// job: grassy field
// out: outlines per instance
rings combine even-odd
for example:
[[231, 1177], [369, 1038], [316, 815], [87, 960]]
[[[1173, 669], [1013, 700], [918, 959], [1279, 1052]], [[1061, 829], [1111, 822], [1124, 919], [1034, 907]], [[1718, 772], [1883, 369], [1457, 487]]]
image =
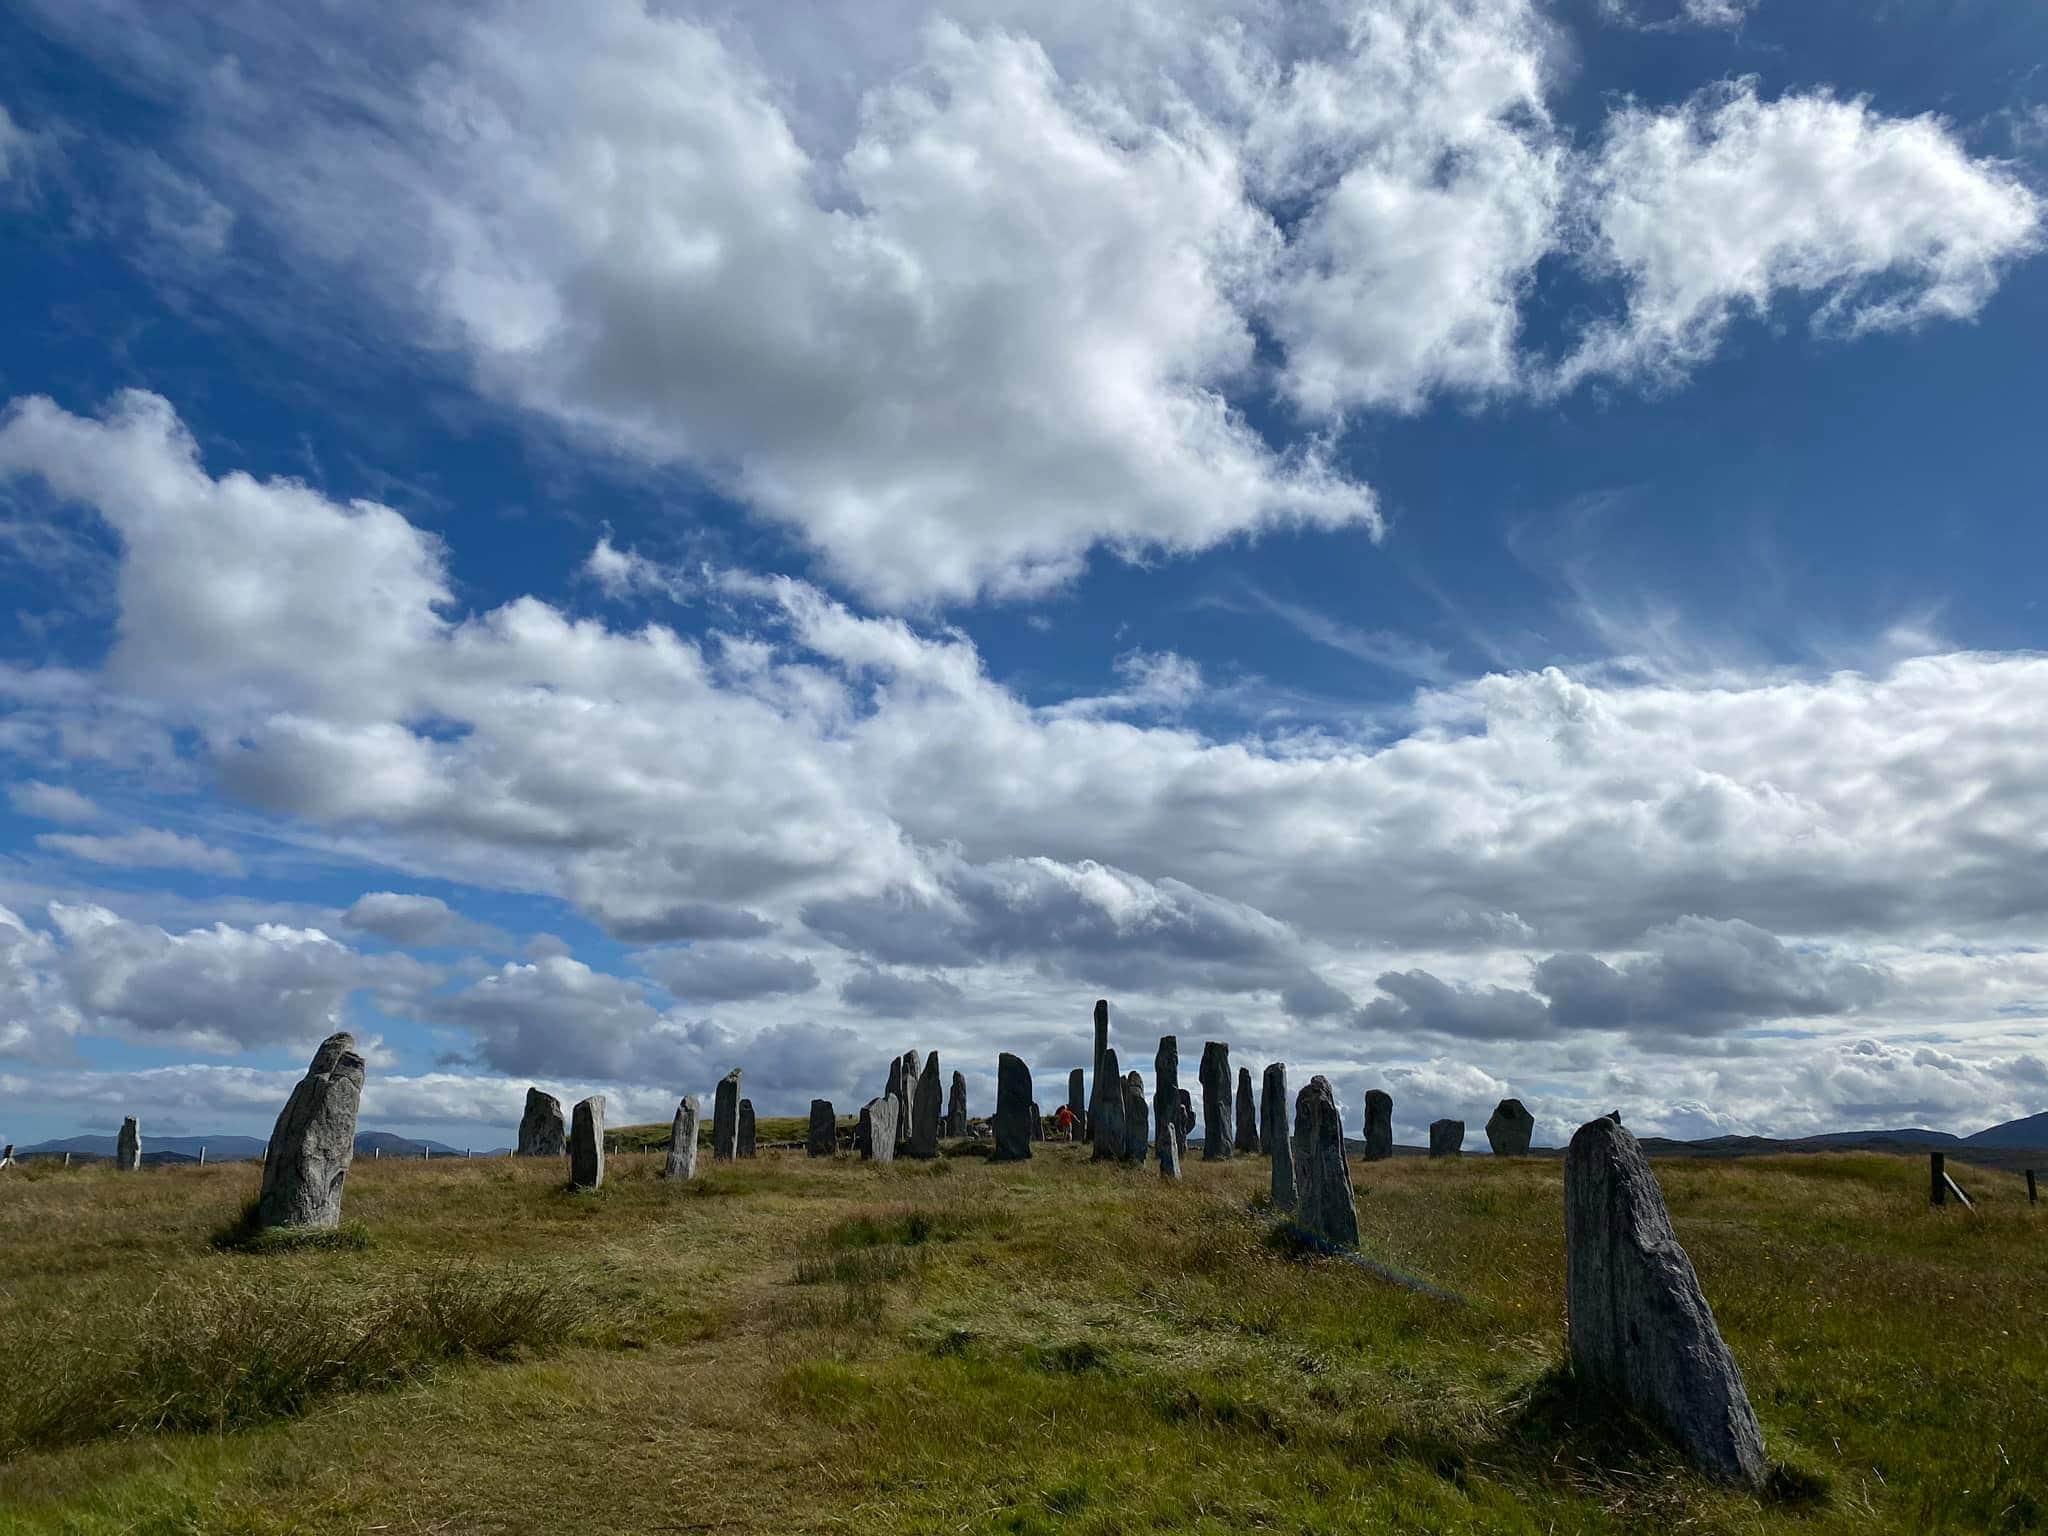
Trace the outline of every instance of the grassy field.
[[654, 1151], [615, 1156], [602, 1194], [566, 1194], [559, 1164], [509, 1161], [359, 1162], [348, 1187], [349, 1229], [316, 1249], [252, 1251], [214, 1245], [256, 1188], [253, 1165], [143, 1171], [9, 1169], [0, 1185], [0, 1532], [751, 1532], [2024, 1531], [2048, 1525], [2048, 1213], [2028, 1209], [2017, 1177], [1958, 1170], [1979, 1211], [1927, 1209], [1924, 1164], [1865, 1154], [1658, 1164], [1676, 1222], [1746, 1377], [1779, 1473], [1762, 1499], [1704, 1485], [1645, 1429], [1576, 1396], [1558, 1368], [1563, 1349], [1560, 1167], [1556, 1161], [1354, 1164], [1365, 1253], [1464, 1299], [1421, 1295], [1353, 1263], [1295, 1253], [1262, 1212], [1263, 1161], [1193, 1166], [1179, 1188], [1057, 1148], [1022, 1167], [965, 1156], [885, 1168], [775, 1154], [668, 1188]]

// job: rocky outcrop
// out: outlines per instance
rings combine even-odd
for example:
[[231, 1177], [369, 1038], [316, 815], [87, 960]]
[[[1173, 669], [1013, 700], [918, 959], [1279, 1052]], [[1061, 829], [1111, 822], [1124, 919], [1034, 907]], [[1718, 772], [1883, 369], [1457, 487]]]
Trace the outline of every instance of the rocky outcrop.
[[562, 1103], [556, 1098], [535, 1087], [529, 1087], [516, 1137], [515, 1156], [559, 1156], [565, 1151], [567, 1130]]
[[265, 1158], [258, 1208], [258, 1222], [265, 1227], [332, 1229], [341, 1219], [343, 1186], [352, 1162], [358, 1110], [366, 1069], [350, 1034], [343, 1032], [329, 1036], [316, 1051], [306, 1075], [294, 1088], [274, 1126]]

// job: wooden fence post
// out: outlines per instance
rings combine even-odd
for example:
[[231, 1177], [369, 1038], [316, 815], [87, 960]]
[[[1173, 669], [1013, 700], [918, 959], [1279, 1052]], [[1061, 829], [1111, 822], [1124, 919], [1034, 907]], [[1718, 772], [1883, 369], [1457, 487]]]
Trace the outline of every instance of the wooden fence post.
[[1938, 1151], [1930, 1152], [1930, 1202], [1932, 1206], [1939, 1207], [1945, 1205], [1946, 1189], [1945, 1154]]

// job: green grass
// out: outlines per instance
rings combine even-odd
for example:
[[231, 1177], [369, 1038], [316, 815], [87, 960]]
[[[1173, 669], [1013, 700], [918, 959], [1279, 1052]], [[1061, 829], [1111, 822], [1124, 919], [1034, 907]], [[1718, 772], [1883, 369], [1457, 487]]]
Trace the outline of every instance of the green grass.
[[2016, 1532], [2048, 1528], [2048, 1228], [2013, 1176], [1959, 1171], [1980, 1209], [1930, 1211], [1921, 1162], [1860, 1154], [1657, 1164], [1677, 1224], [1746, 1377], [1778, 1471], [1761, 1497], [1707, 1485], [1647, 1426], [1576, 1392], [1563, 1358], [1560, 1166], [1555, 1161], [1354, 1164], [1364, 1252], [1464, 1299], [1446, 1301], [1271, 1239], [1258, 1160], [1192, 1167], [1184, 1185], [1088, 1163], [1083, 1149], [1048, 1149], [1031, 1163], [862, 1164], [766, 1154], [677, 1189], [658, 1179], [659, 1152], [615, 1156], [600, 1195], [570, 1197], [554, 1162], [359, 1163], [348, 1188], [349, 1244], [265, 1252], [212, 1244], [254, 1191], [254, 1168], [41, 1172], [0, 1183], [0, 1532], [528, 1531], [542, 1508], [577, 1528], [629, 1531], [1096, 1532], [1169, 1531]]

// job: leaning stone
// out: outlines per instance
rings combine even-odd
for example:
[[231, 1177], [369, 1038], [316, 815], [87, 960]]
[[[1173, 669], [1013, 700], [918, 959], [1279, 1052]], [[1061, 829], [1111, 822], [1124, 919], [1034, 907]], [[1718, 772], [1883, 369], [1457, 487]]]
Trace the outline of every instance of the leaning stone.
[[837, 1150], [837, 1124], [832, 1104], [829, 1100], [813, 1098], [810, 1107], [806, 1154], [811, 1157], [834, 1157]]
[[700, 1113], [696, 1096], [684, 1096], [680, 1101], [672, 1123], [672, 1133], [663, 1172], [663, 1178], [686, 1181], [695, 1177], [697, 1167]]
[[968, 1115], [966, 1082], [963, 1074], [957, 1070], [952, 1073], [946, 1121], [946, 1135], [956, 1140], [967, 1136]]
[[315, 1053], [307, 1074], [294, 1088], [275, 1123], [266, 1152], [257, 1218], [261, 1226], [330, 1229], [340, 1222], [343, 1187], [353, 1157], [356, 1123], [366, 1066], [350, 1034], [341, 1031], [327, 1038]]
[[1012, 1053], [1002, 1053], [999, 1058], [996, 1109], [993, 1123], [994, 1161], [1027, 1160], [1032, 1156], [1030, 1137], [1032, 1082], [1028, 1066]]
[[1288, 1136], [1287, 1121], [1288, 1111], [1284, 1063], [1271, 1063], [1265, 1068], [1261, 1083], [1258, 1107], [1258, 1150], [1267, 1155], [1272, 1155], [1276, 1141], [1284, 1141]]
[[712, 1154], [714, 1162], [733, 1161], [738, 1155], [739, 1109], [742, 1069], [735, 1068], [719, 1081], [715, 1092]]
[[1356, 1246], [1358, 1234], [1353, 1192], [1346, 1160], [1340, 1107], [1327, 1079], [1318, 1075], [1302, 1090], [1296, 1102], [1292, 1172], [1295, 1179], [1298, 1223], [1321, 1241], [1340, 1246]]
[[1232, 1084], [1227, 1043], [1211, 1041], [1205, 1043], [1198, 1074], [1202, 1092], [1203, 1160], [1226, 1160], [1232, 1155]]
[[1444, 1118], [1433, 1122], [1429, 1128], [1429, 1157], [1434, 1158], [1461, 1157], [1466, 1124], [1461, 1120]]
[[133, 1116], [125, 1118], [118, 1134], [115, 1158], [115, 1168], [120, 1171], [136, 1171], [140, 1166], [142, 1146], [138, 1120]]
[[742, 1098], [739, 1103], [736, 1148], [737, 1157], [750, 1160], [756, 1156], [756, 1128], [755, 1113], [750, 1099]]
[[1093, 1149], [1092, 1161], [1121, 1160], [1126, 1156], [1121, 1069], [1114, 1047], [1104, 1047], [1098, 1060], [1096, 1089], [1091, 1104], [1090, 1126]]
[[1737, 1366], [1720, 1333], [1688, 1257], [1676, 1239], [1660, 1188], [1635, 1138], [1609, 1116], [1583, 1125], [1571, 1138], [1564, 1164], [1568, 1336], [1575, 1375], [1593, 1390], [1612, 1393], [1666, 1427], [1693, 1462], [1720, 1479], [1753, 1487], [1762, 1484], [1767, 1470], [1761, 1433]]
[[1271, 1163], [1271, 1200], [1273, 1208], [1280, 1211], [1294, 1211], [1298, 1202], [1294, 1164], [1293, 1143], [1285, 1125], [1287, 1096], [1285, 1064], [1273, 1063], [1264, 1070], [1262, 1101], [1269, 1100], [1276, 1106], [1270, 1128], [1273, 1133], [1270, 1149]]
[[1365, 1122], [1363, 1127], [1364, 1157], [1367, 1161], [1383, 1160], [1393, 1155], [1393, 1141], [1391, 1117], [1392, 1103], [1391, 1096], [1382, 1090], [1374, 1089], [1367, 1092], [1365, 1099]]
[[898, 1100], [895, 1095], [887, 1094], [870, 1101], [861, 1110], [856, 1141], [863, 1158], [879, 1163], [893, 1163], [896, 1148], [895, 1121]]
[[1237, 1078], [1236, 1101], [1236, 1124], [1234, 1150], [1253, 1154], [1259, 1150], [1259, 1141], [1256, 1106], [1250, 1073], [1247, 1067], [1239, 1067]]
[[1492, 1153], [1496, 1156], [1521, 1156], [1529, 1151], [1535, 1120], [1519, 1099], [1508, 1098], [1501, 1101], [1486, 1123], [1485, 1130]]
[[910, 1157], [926, 1160], [937, 1157], [940, 1137], [940, 1121], [942, 1110], [942, 1092], [939, 1057], [934, 1051], [924, 1064], [914, 1086], [912, 1109], [912, 1126], [907, 1148]]
[[570, 1184], [573, 1189], [596, 1190], [602, 1186], [605, 1172], [605, 1147], [604, 1138], [606, 1102], [604, 1096], [592, 1096], [577, 1103], [573, 1111], [569, 1147], [571, 1166]]
[[559, 1100], [535, 1087], [529, 1087], [518, 1129], [515, 1150], [517, 1156], [560, 1156], [566, 1149], [566, 1131], [563, 1108]]
[[1125, 1134], [1125, 1160], [1135, 1166], [1142, 1166], [1145, 1160], [1148, 1138], [1147, 1131], [1149, 1118], [1142, 1077], [1138, 1071], [1129, 1072], [1124, 1081], [1122, 1110]]
[[1155, 1056], [1155, 1090], [1153, 1104], [1153, 1130], [1155, 1152], [1162, 1178], [1181, 1179], [1184, 1145], [1178, 1122], [1182, 1098], [1178, 1085], [1178, 1036], [1164, 1035], [1160, 1039]]

